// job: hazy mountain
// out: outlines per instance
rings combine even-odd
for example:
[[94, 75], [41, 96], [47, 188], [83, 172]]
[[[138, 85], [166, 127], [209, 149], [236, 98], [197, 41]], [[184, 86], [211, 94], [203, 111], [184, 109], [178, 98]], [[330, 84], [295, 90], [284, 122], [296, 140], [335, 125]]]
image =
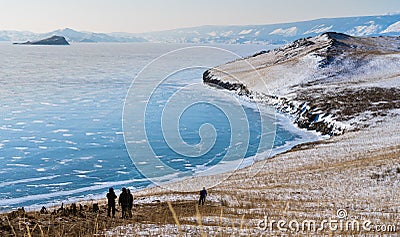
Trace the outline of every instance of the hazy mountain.
[[308, 37], [313, 37], [322, 33], [331, 31], [344, 33], [355, 36], [400, 35], [400, 13], [393, 15], [372, 16], [358, 17], [334, 18], [327, 18], [308, 21], [279, 24], [261, 25], [233, 26], [205, 26], [188, 28], [142, 34], [141, 36], [150, 41], [171, 42], [184, 42], [195, 43], [199, 42], [206, 43], [272, 43], [277, 44], [288, 43], [299, 38]]
[[146, 40], [142, 38], [134, 36], [135, 35], [129, 35], [128, 37], [124, 37], [114, 36], [110, 34], [102, 33], [84, 32], [78, 31], [68, 28], [60, 30], [58, 30], [47, 33], [47, 35], [63, 35], [68, 41], [73, 42], [145, 42]]
[[42, 39], [57, 35], [65, 37], [67, 41], [72, 42], [143, 42], [148, 41], [143, 38], [130, 34], [126, 37], [118, 37], [111, 35], [113, 34], [98, 33], [79, 31], [74, 30], [69, 28], [64, 28], [66, 29], [61, 29], [46, 33], [39, 33], [16, 31], [0, 31], [0, 41], [11, 41], [15, 42], [28, 41], [33, 41]]
[[322, 33], [331, 31], [343, 33], [355, 36], [370, 36], [387, 35], [396, 36], [400, 35], [400, 14], [392, 14], [394, 15], [371, 16], [336, 18], [326, 18], [308, 21], [277, 24], [236, 26], [203, 26], [137, 34], [120, 32], [116, 33], [97, 33], [82, 31], [78, 31], [68, 28], [40, 34], [30, 32], [10, 31], [0, 31], [0, 41], [21, 41], [36, 40], [57, 35], [63, 36], [70, 42], [143, 42], [147, 41], [152, 42], [189, 43], [252, 43], [281, 44], [291, 42], [299, 38], [308, 37], [313, 37]]

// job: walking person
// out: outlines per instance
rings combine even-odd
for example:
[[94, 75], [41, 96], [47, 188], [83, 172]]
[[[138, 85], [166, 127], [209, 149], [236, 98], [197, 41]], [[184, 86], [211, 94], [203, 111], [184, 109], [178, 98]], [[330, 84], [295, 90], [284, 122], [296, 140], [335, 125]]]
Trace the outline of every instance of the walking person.
[[204, 206], [205, 200], [206, 200], [207, 192], [204, 186], [203, 188], [200, 192], [200, 196], [198, 204], [200, 207], [200, 205]]
[[126, 188], [124, 186], [122, 189], [122, 193], [120, 194], [118, 202], [119, 204], [122, 208], [122, 218], [128, 218], [129, 200], [130, 199]]
[[108, 205], [107, 212], [107, 216], [110, 217], [110, 212], [112, 213], [112, 217], [115, 218], [115, 200], [117, 197], [115, 193], [113, 187], [109, 188], [109, 191], [106, 196], [107, 197]]
[[130, 189], [127, 189], [128, 194], [129, 198], [129, 202], [128, 211], [129, 217], [132, 218], [133, 214], [132, 215], [133, 201], [133, 195], [131, 194]]

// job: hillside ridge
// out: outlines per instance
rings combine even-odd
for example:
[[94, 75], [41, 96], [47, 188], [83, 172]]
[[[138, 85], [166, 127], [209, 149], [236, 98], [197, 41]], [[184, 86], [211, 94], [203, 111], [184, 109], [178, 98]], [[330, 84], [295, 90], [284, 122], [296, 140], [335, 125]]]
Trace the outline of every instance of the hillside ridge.
[[383, 36], [375, 37], [356, 37], [334, 32], [327, 32], [314, 37], [303, 38], [276, 49], [262, 52], [251, 57], [221, 65], [206, 71], [203, 75], [203, 81], [208, 84], [219, 86], [226, 89], [236, 91], [238, 95], [244, 96], [273, 105], [280, 111], [293, 116], [293, 122], [300, 127], [318, 131], [323, 134], [338, 135], [347, 130], [359, 129], [369, 125], [373, 119], [385, 116], [393, 110], [400, 108], [400, 92], [399, 88], [400, 82], [400, 37]]

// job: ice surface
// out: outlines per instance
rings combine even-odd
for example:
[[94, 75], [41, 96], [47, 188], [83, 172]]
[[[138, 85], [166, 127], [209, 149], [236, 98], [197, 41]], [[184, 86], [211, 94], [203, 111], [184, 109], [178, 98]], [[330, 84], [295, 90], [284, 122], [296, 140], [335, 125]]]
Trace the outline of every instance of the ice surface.
[[[74, 44], [67, 48], [49, 47], [18, 47], [7, 44], [0, 44], [0, 53], [5, 56], [0, 59], [0, 81], [3, 85], [0, 89], [0, 122], [1, 149], [0, 166], [0, 200], [0, 206], [9, 208], [50, 205], [65, 200], [72, 201], [103, 197], [109, 187], [126, 185], [137, 189], [147, 187], [150, 183], [140, 175], [134, 167], [125, 149], [121, 125], [122, 108], [126, 93], [134, 76], [152, 59], [169, 50], [182, 47], [178, 45], [146, 44]], [[183, 170], [194, 172], [198, 164], [192, 161], [176, 162], [182, 158], [167, 155], [162, 152], [156, 156], [166, 162], [171, 161], [170, 165], [175, 164]], [[251, 54], [264, 46], [222, 46], [244, 55]], [[218, 61], [200, 54], [199, 58], [210, 61], [213, 65], [231, 60], [226, 57]], [[282, 129], [281, 132], [287, 134], [287, 140], [299, 140], [301, 136]], [[149, 141], [140, 139], [126, 142], [144, 144]], [[160, 180], [170, 181], [177, 176], [160, 177]], [[195, 77], [201, 83], [201, 72]], [[177, 84], [170, 84], [167, 88], [174, 88]], [[157, 101], [159, 104], [165, 102], [165, 98]], [[249, 113], [253, 114], [253, 110], [249, 109]]]

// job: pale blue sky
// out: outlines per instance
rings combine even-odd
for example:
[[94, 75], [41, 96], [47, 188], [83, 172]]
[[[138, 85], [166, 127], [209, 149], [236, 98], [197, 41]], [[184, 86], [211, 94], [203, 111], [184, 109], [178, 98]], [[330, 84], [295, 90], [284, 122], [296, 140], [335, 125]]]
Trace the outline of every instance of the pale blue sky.
[[68, 27], [76, 29], [100, 32], [130, 32], [134, 33], [204, 25], [239, 25], [276, 23], [345, 16], [378, 15], [400, 11], [400, 0], [394, 0], [262, 0], [0, 0], [0, 30], [26, 30], [38, 32], [45, 32]]

